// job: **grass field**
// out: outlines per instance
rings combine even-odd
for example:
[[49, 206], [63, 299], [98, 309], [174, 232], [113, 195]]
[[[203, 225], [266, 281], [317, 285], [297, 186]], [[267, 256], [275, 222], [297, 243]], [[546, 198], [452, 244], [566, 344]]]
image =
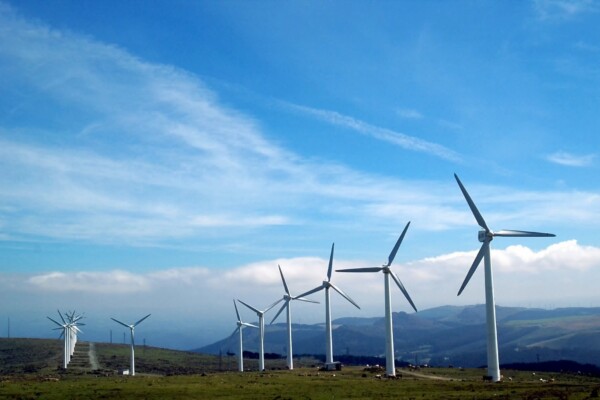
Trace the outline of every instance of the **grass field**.
[[[129, 365], [129, 347], [125, 345], [96, 344], [97, 357], [101, 368], [95, 371], [84, 368], [71, 368], [66, 371], [59, 368], [61, 347], [53, 341], [15, 339], [10, 342], [0, 340], [0, 362], [4, 363], [0, 380], [0, 399], [279, 399], [525, 399], [529, 400], [557, 399], [580, 400], [598, 397], [600, 379], [574, 374], [520, 372], [504, 370], [505, 381], [498, 383], [488, 383], [481, 381], [485, 371], [480, 369], [426, 368], [419, 370], [400, 369], [401, 379], [382, 379], [379, 372], [367, 372], [361, 367], [346, 367], [340, 372], [319, 372], [311, 359], [298, 360], [299, 368], [292, 371], [282, 370], [283, 360], [270, 361], [269, 368], [276, 368], [262, 373], [256, 371], [240, 373], [220, 370], [238, 368], [233, 357], [219, 357], [162, 349], [140, 347], [136, 349], [136, 377], [119, 376], [113, 371]], [[246, 360], [246, 364], [252, 369], [256, 360]]]
[[[400, 399], [565, 399], [573, 400], [593, 398], [600, 387], [600, 379], [547, 374], [543, 375], [520, 372], [511, 373], [513, 380], [500, 383], [485, 383], [481, 381], [481, 370], [428, 369], [419, 376], [409, 376], [405, 371], [401, 379], [378, 379], [375, 373], [364, 373], [360, 367], [352, 367], [336, 372], [318, 372], [312, 368], [303, 368], [291, 371], [248, 372], [244, 373], [224, 372], [199, 375], [186, 375], [170, 376], [143, 374], [134, 377], [120, 376], [101, 376], [89, 374], [22, 375], [3, 378], [0, 384], [0, 398], [7, 399], [239, 399]], [[554, 382], [542, 383], [540, 379], [549, 380], [555, 378]]]

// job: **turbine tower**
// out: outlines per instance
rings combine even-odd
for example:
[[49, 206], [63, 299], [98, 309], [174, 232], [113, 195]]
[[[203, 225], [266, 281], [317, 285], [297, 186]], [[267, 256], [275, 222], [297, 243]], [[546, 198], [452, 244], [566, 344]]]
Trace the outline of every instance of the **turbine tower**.
[[242, 321], [237, 307], [235, 299], [233, 301], [237, 317], [237, 326], [236, 328], [230, 337], [231, 337], [237, 333], [235, 332], [239, 332], [239, 345], [238, 364], [238, 368], [239, 372], [244, 372], [243, 359], [243, 331], [242, 333], [244, 327], [251, 327], [258, 328], [258, 326], [248, 323]]
[[116, 322], [125, 327], [130, 329], [131, 343], [131, 351], [130, 372], [130, 376], [135, 376], [135, 367], [134, 344], [134, 333], [135, 327], [151, 315], [152, 314], [149, 314], [144, 317], [133, 324], [128, 325], [116, 319], [111, 317], [112, 320]]
[[417, 309], [405, 288], [398, 277], [390, 268], [409, 226], [411, 222], [408, 222], [390, 254], [387, 263], [381, 267], [361, 268], [335, 270], [341, 272], [383, 272], [384, 276], [385, 292], [385, 314], [386, 336], [386, 374], [389, 376], [395, 376], [395, 358], [393, 332], [392, 312], [391, 308], [390, 275], [416, 312]]
[[493, 280], [491, 261], [490, 243], [494, 237], [554, 237], [554, 234], [524, 231], [506, 230], [495, 231], [490, 230], [462, 183], [456, 174], [453, 174], [478, 224], [483, 230], [479, 231], [478, 238], [482, 245], [463, 283], [458, 292], [459, 296], [464, 289], [482, 260], [484, 258], [485, 282], [486, 310], [487, 340], [487, 354], [488, 374], [495, 383], [500, 380], [497, 332]]
[[244, 305], [248, 308], [254, 311], [257, 315], [259, 319], [259, 369], [261, 372], [265, 370], [264, 353], [264, 329], [265, 331], [264, 322], [264, 314], [271, 309], [280, 302], [282, 301], [281, 299], [267, 307], [265, 310], [260, 310], [238, 299], [237, 301]]
[[298, 300], [306, 302], [315, 303], [319, 304], [317, 302], [305, 299], [299, 296], [293, 297], [290, 293], [284, 277], [280, 266], [278, 266], [285, 292], [282, 298], [276, 304], [282, 301], [284, 301], [283, 305], [272, 320], [271, 323], [272, 324], [285, 308], [287, 312], [287, 331], [288, 335], [287, 352], [287, 366], [289, 370], [293, 370], [293, 361], [292, 338], [291, 306], [290, 303], [293, 300]]
[[327, 275], [327, 280], [322, 282], [322, 284], [317, 287], [302, 294], [298, 297], [304, 297], [322, 290], [325, 290], [325, 303], [326, 325], [326, 366], [330, 366], [334, 364], [333, 357], [332, 330], [331, 305], [330, 302], [330, 293], [329, 289], [331, 288], [338, 292], [343, 297], [357, 308], [360, 309], [357, 303], [353, 300], [338, 287], [331, 283], [334, 248], [334, 242], [331, 248], [331, 250]]

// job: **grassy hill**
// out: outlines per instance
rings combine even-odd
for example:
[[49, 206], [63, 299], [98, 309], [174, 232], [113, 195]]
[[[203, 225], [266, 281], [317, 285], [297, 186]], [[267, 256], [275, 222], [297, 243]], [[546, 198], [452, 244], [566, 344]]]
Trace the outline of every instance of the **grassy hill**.
[[[232, 355], [211, 355], [146, 346], [135, 346], [136, 374], [176, 375], [197, 374], [237, 370], [237, 357]], [[62, 340], [18, 338], [4, 339], [0, 338], [0, 375], [37, 374], [46, 374], [62, 372], [63, 358], [63, 347]], [[98, 369], [95, 373], [109, 375], [119, 370], [129, 368], [130, 360], [130, 346], [122, 344], [95, 343], [93, 346], [98, 363]], [[81, 341], [76, 345], [76, 351], [66, 372], [73, 374], [81, 374], [94, 372], [89, 360], [88, 354], [90, 343]], [[268, 360], [268, 369], [285, 369], [285, 360]], [[258, 360], [252, 359], [244, 359], [245, 370], [258, 370]], [[317, 362], [313, 359], [304, 358], [298, 361], [300, 366], [305, 365], [312, 365]]]
[[[399, 379], [384, 379], [378, 370], [365, 370], [361, 367], [345, 367], [342, 371], [322, 372], [309, 364], [315, 360], [301, 360], [294, 372], [281, 369], [240, 373], [232, 371], [237, 367], [233, 357], [210, 356], [179, 351], [140, 346], [136, 347], [136, 364], [138, 372], [135, 377], [115, 375], [113, 370], [129, 366], [129, 347], [125, 345], [80, 342], [77, 346], [88, 350], [95, 349], [100, 369], [93, 372], [83, 363], [66, 371], [61, 371], [62, 343], [58, 340], [36, 339], [0, 339], [0, 399], [11, 399], [156, 399], [322, 399], [341, 398], [348, 399], [395, 398], [435, 400], [442, 399], [559, 399], [580, 400], [598, 397], [600, 390], [600, 378], [576, 373], [539, 372], [535, 373], [504, 369], [503, 373], [506, 378], [502, 383], [494, 384], [481, 382], [485, 371], [480, 369], [446, 368], [398, 369]], [[283, 360], [268, 360], [273, 363], [280, 362], [283, 366]]]

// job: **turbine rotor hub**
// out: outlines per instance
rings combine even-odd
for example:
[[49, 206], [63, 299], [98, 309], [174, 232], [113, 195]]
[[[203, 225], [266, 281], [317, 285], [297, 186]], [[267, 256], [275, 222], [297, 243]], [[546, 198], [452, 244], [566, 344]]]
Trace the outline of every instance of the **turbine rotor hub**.
[[480, 230], [478, 233], [478, 240], [483, 243], [483, 242], [490, 241], [493, 239], [493, 232], [484, 230]]

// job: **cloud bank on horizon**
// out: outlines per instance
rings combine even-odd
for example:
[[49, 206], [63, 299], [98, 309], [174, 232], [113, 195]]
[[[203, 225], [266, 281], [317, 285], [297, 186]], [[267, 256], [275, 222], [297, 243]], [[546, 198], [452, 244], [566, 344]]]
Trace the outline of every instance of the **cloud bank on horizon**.
[[[397, 269], [418, 307], [482, 302], [482, 290], [471, 289], [457, 300], [455, 293], [477, 250], [475, 222], [451, 176], [457, 171], [491, 227], [556, 232], [557, 241], [494, 241], [494, 267], [497, 272], [499, 304], [551, 306], [582, 305], [599, 300], [591, 285], [600, 266], [600, 244], [593, 234], [600, 221], [600, 193], [594, 177], [597, 169], [596, 138], [581, 125], [593, 123], [596, 113], [586, 113], [575, 123], [569, 109], [553, 129], [550, 117], [557, 94], [584, 81], [599, 83], [597, 74], [583, 74], [600, 54], [586, 39], [564, 41], [540, 69], [551, 75], [547, 82], [538, 71], [526, 70], [522, 54], [528, 52], [509, 38], [499, 40], [492, 77], [474, 83], [463, 62], [487, 68], [485, 57], [458, 61], [439, 42], [441, 34], [424, 22], [413, 43], [396, 44], [400, 37], [386, 36], [390, 50], [374, 65], [390, 87], [358, 98], [365, 86], [383, 86], [376, 75], [346, 101], [328, 99], [326, 93], [342, 83], [323, 70], [325, 90], [311, 99], [289, 82], [289, 96], [280, 98], [257, 87], [236, 88], [238, 75], [211, 79], [204, 70], [196, 71], [173, 63], [150, 61], [120, 45], [24, 16], [17, 5], [0, 4], [0, 193], [0, 265], [5, 296], [14, 295], [0, 310], [0, 316], [20, 307], [32, 310], [46, 303], [71, 301], [92, 308], [103, 297], [116, 307], [126, 301], [134, 309], [147, 299], [160, 311], [183, 304], [198, 316], [209, 302], [216, 326], [225, 326], [232, 296], [266, 305], [279, 291], [278, 262], [300, 291], [314, 286], [324, 278], [326, 261], [320, 255], [333, 240], [343, 249], [339, 267], [366, 266], [384, 257], [406, 221], [413, 220]], [[557, 38], [572, 21], [598, 12], [592, 2], [528, 2], [531, 23]], [[381, 315], [379, 276], [341, 276], [335, 276], [369, 315]], [[398, 66], [406, 79], [392, 74], [385, 63], [402, 47], [415, 67]], [[504, 79], [528, 105], [510, 98], [498, 86], [491, 97], [488, 80]], [[574, 102], [598, 91], [589, 85], [570, 94]], [[250, 40], [258, 33], [239, 23], [239, 35]], [[378, 103], [392, 91], [400, 94], [399, 102]], [[572, 123], [576, 131], [568, 141], [560, 129]], [[410, 101], [402, 84], [423, 95]], [[535, 28], [521, 45], [535, 47]], [[375, 26], [368, 26], [371, 35], [389, 35]], [[218, 10], [234, 21], [233, 10]], [[446, 96], [450, 97], [446, 105], [433, 107]], [[339, 313], [356, 313], [343, 305]], [[436, 70], [441, 59], [448, 69]], [[532, 279], [510, 279], [524, 274]], [[280, 53], [282, 63], [291, 56]], [[464, 54], [474, 57], [468, 45]]]
[[[22, 302], [21, 306], [30, 318], [49, 311], [39, 308], [38, 300], [30, 298], [31, 293], [60, 308], [76, 306], [84, 308], [89, 319], [89, 334], [98, 336], [98, 329], [106, 315], [117, 312], [132, 314], [137, 311], [152, 310], [159, 325], [163, 321], [188, 319], [187, 323], [206, 344], [225, 335], [231, 327], [231, 298], [238, 298], [260, 307], [271, 303], [281, 297], [283, 291], [277, 265], [281, 265], [292, 294], [306, 291], [325, 278], [328, 259], [316, 257], [268, 260], [220, 271], [205, 267], [177, 268], [140, 273], [118, 270], [100, 271], [52, 272], [37, 274], [1, 274], [0, 290], [12, 299], [9, 303]], [[493, 249], [497, 300], [499, 305], [549, 308], [560, 306], [565, 300], [572, 306], [590, 306], [589, 299], [595, 297], [598, 274], [597, 262], [600, 257], [600, 247], [581, 245], [573, 240], [556, 243], [538, 251], [520, 245], [509, 246], [503, 249]], [[457, 291], [476, 253], [475, 251], [458, 252], [397, 264], [392, 267], [403, 282], [420, 310], [448, 304], [453, 305], [481, 304], [483, 295], [483, 273], [476, 273], [470, 286], [460, 297], [456, 297]], [[335, 316], [367, 317], [380, 315], [383, 303], [382, 278], [380, 273], [350, 274], [334, 272], [331, 280], [359, 303], [361, 310], [357, 310], [341, 301], [334, 299]], [[322, 310], [303, 305], [296, 307], [296, 318], [299, 323], [318, 323], [322, 321]], [[342, 259], [334, 259], [334, 269], [375, 266], [367, 261]], [[395, 311], [411, 312], [411, 308], [398, 291], [392, 293]], [[317, 294], [310, 297], [318, 301], [323, 299]], [[172, 312], [184, 308], [185, 313]], [[123, 310], [123, 303], [132, 305]]]

